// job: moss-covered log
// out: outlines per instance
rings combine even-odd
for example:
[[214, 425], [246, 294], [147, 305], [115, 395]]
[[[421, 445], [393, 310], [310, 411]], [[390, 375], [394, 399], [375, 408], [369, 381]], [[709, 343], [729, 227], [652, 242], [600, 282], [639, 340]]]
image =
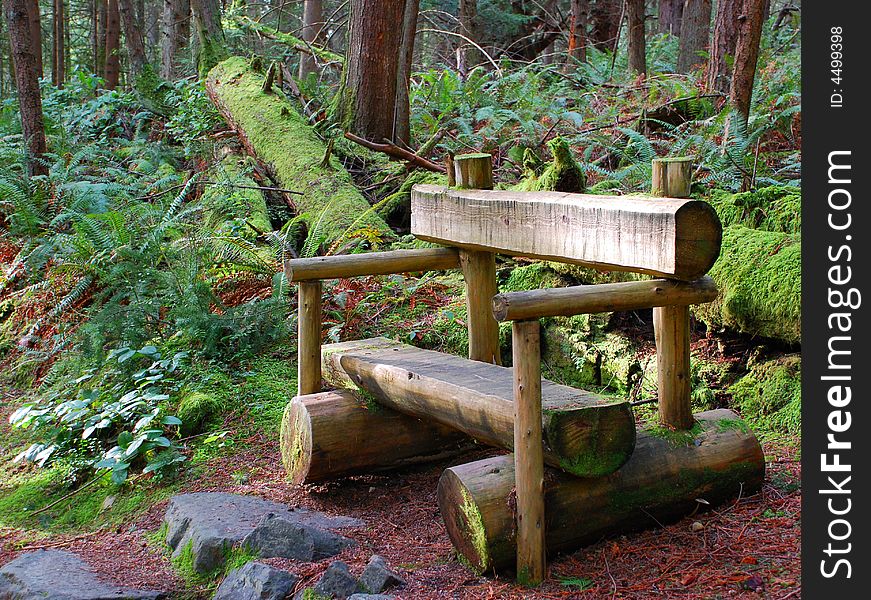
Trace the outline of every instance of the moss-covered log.
[[[545, 535], [549, 554], [572, 550], [609, 534], [652, 527], [668, 520], [680, 519], [701, 507], [700, 500], [715, 504], [740, 493], [752, 493], [761, 487], [764, 476], [764, 454], [754, 435], [733, 412], [721, 409], [698, 414], [696, 427], [689, 432], [672, 432], [654, 429], [639, 434], [636, 449], [628, 463], [613, 474], [596, 478], [578, 478], [548, 469], [545, 478]], [[515, 481], [513, 455], [504, 455], [449, 468], [441, 476], [438, 488], [439, 505], [449, 536], [460, 555], [479, 571], [507, 568], [514, 564], [516, 548], [516, 525], [511, 499]]]
[[205, 209], [206, 226], [221, 233], [233, 230], [240, 231], [244, 238], [253, 239], [260, 234], [272, 231], [272, 228], [263, 194], [255, 181], [245, 174], [239, 155], [230, 154], [223, 158], [221, 162], [211, 169], [208, 174], [208, 182], [203, 192], [201, 200]]
[[296, 484], [320, 482], [351, 475], [394, 469], [451, 457], [474, 446], [471, 439], [459, 432], [438, 424], [424, 421], [373, 404], [369, 406], [357, 395], [348, 391], [333, 391], [295, 397], [285, 410], [281, 427], [281, 450], [282, 460], [289, 479]]
[[305, 41], [288, 33], [284, 33], [257, 21], [245, 15], [236, 14], [229, 17], [236, 26], [246, 31], [251, 31], [265, 38], [284, 44], [293, 49], [312, 56], [328, 65], [340, 67], [344, 64], [344, 57], [319, 46]]
[[724, 227], [737, 225], [767, 231], [797, 234], [801, 232], [801, 189], [794, 186], [769, 186], [757, 190], [734, 194], [715, 189], [710, 201], [715, 208]]
[[738, 226], [724, 228], [721, 255], [709, 273], [719, 287], [720, 295], [714, 302], [693, 307], [694, 314], [711, 328], [732, 330], [760, 337], [772, 338], [792, 344], [799, 343], [801, 338], [801, 251], [800, 236], [776, 232], [759, 231]]
[[299, 212], [309, 214], [310, 226], [318, 237], [326, 241], [335, 241], [361, 230], [368, 230], [367, 237], [391, 237], [391, 231], [353, 184], [349, 175], [337, 159], [331, 157], [326, 165], [327, 149], [311, 128], [279, 91], [264, 93], [262, 88], [265, 77], [244, 58], [233, 57], [218, 64], [209, 74], [205, 85], [209, 95], [227, 121], [237, 129], [248, 152], [267, 164], [282, 187], [302, 192], [302, 196], [295, 196]]

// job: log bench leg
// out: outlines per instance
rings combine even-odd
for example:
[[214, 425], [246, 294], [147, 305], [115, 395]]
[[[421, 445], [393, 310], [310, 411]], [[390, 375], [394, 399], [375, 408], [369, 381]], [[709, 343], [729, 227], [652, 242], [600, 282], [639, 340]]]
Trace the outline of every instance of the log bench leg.
[[298, 302], [298, 396], [321, 392], [321, 341], [322, 319], [322, 283], [319, 279], [315, 281], [304, 281], [299, 283]]
[[499, 326], [492, 313], [492, 299], [498, 292], [496, 279], [495, 254], [481, 251], [460, 250], [460, 262], [466, 285], [467, 321], [470, 359], [493, 364], [501, 365], [499, 342]]
[[544, 490], [543, 484], [544, 470], [542, 443], [541, 375], [540, 368], [540, 326], [538, 320], [512, 322], [515, 415], [514, 428], [515, 483], [517, 500], [517, 580], [524, 585], [537, 585], [545, 578]]
[[691, 389], [689, 306], [666, 306], [653, 308], [653, 318], [657, 357], [657, 375], [660, 423], [676, 430], [692, 429], [694, 421], [691, 409], [690, 395]]

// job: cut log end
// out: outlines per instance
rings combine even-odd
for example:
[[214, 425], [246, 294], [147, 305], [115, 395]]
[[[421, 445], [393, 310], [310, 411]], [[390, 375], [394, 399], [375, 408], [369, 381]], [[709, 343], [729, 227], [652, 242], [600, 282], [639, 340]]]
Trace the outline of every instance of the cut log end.
[[280, 434], [280, 444], [282, 461], [289, 480], [294, 484], [301, 484], [306, 482], [311, 467], [312, 445], [312, 437], [311, 418], [305, 405], [299, 398], [294, 398], [285, 409], [282, 420]]
[[615, 472], [628, 460], [634, 449], [636, 441], [634, 417], [628, 402], [614, 402], [591, 416], [585, 427], [579, 427], [579, 416], [569, 411], [552, 411], [545, 409], [544, 422], [544, 433], [548, 449], [559, 458], [559, 467], [568, 473], [586, 477], [600, 476]]
[[[762, 450], [754, 435], [735, 414], [727, 410], [717, 410], [695, 415], [699, 425], [690, 432], [672, 432], [656, 429], [639, 434], [637, 446], [629, 462], [613, 474], [594, 478], [577, 478], [552, 470], [546, 475], [545, 506], [547, 555], [573, 550], [607, 535], [657, 526], [661, 523], [682, 518], [699, 509], [701, 499], [712, 505], [739, 494], [752, 494], [762, 486], [765, 466]], [[509, 569], [515, 564], [517, 523], [510, 503], [515, 483], [513, 456], [504, 455], [449, 468], [441, 476], [438, 488], [439, 505], [448, 534], [459, 554], [479, 572]]]

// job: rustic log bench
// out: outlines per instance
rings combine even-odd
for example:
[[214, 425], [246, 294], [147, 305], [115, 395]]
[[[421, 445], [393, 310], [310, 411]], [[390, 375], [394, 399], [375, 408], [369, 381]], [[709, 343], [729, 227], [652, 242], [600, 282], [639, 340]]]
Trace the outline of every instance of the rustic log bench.
[[[442, 248], [285, 260], [284, 268], [288, 281], [299, 283], [299, 391], [286, 412], [282, 427], [282, 456], [292, 480], [299, 483], [420, 462], [464, 447], [467, 437], [515, 451], [512, 457], [493, 458], [499, 466], [483, 472], [475, 463], [446, 470], [439, 487], [440, 506], [455, 547], [481, 569], [505, 565], [506, 548], [515, 548], [518, 579], [535, 584], [545, 576], [545, 529], [556, 528], [550, 548], [560, 550], [600, 530], [588, 524], [573, 527], [565, 513], [545, 522], [545, 463], [569, 475], [555, 475], [554, 502], [583, 511], [582, 499], [600, 502], [615, 490], [650, 485], [649, 473], [659, 474], [677, 496], [665, 494], [666, 504], [680, 507], [687, 496], [708, 491], [713, 499], [731, 493], [737, 479], [751, 487], [760, 483], [764, 462], [758, 443], [746, 427], [727, 427], [724, 423], [738, 420], [729, 410], [693, 418], [690, 401], [689, 305], [712, 301], [718, 293], [712, 280], [704, 276], [718, 257], [722, 231], [716, 214], [709, 204], [691, 199], [469, 189], [473, 183], [488, 185], [489, 158], [471, 155], [472, 164], [456, 164], [454, 187], [415, 185], [412, 191], [411, 228], [415, 237], [447, 246]], [[656, 340], [659, 419], [662, 428], [694, 434], [699, 448], [671, 452], [647, 432], [640, 433], [638, 450], [634, 421], [627, 401], [616, 401], [542, 380], [540, 366], [540, 318], [637, 309], [652, 308]], [[381, 339], [322, 346], [321, 297], [323, 279], [461, 268], [465, 280], [470, 361]], [[495, 253], [654, 275], [658, 279], [497, 294]], [[501, 367], [498, 321], [512, 321], [513, 368]], [[654, 169], [658, 191], [683, 188], [669, 170], [688, 172], [683, 163]], [[324, 376], [335, 387], [355, 389], [385, 409], [365, 410], [358, 397], [346, 392], [321, 392]], [[615, 511], [605, 524], [621, 525], [645, 506], [630, 503], [626, 511]], [[512, 490], [516, 489], [516, 519], [494, 508]], [[689, 472], [704, 482], [688, 487], [675, 483]], [[342, 430], [335, 425], [339, 417], [350, 425]]]

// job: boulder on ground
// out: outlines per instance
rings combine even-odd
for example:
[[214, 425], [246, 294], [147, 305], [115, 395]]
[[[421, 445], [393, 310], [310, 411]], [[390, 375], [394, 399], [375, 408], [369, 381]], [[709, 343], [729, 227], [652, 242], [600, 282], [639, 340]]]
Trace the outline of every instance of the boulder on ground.
[[259, 562], [249, 562], [243, 566], [230, 572], [225, 578], [213, 596], [213, 600], [284, 600], [292, 591], [299, 578], [294, 574], [280, 570]]

